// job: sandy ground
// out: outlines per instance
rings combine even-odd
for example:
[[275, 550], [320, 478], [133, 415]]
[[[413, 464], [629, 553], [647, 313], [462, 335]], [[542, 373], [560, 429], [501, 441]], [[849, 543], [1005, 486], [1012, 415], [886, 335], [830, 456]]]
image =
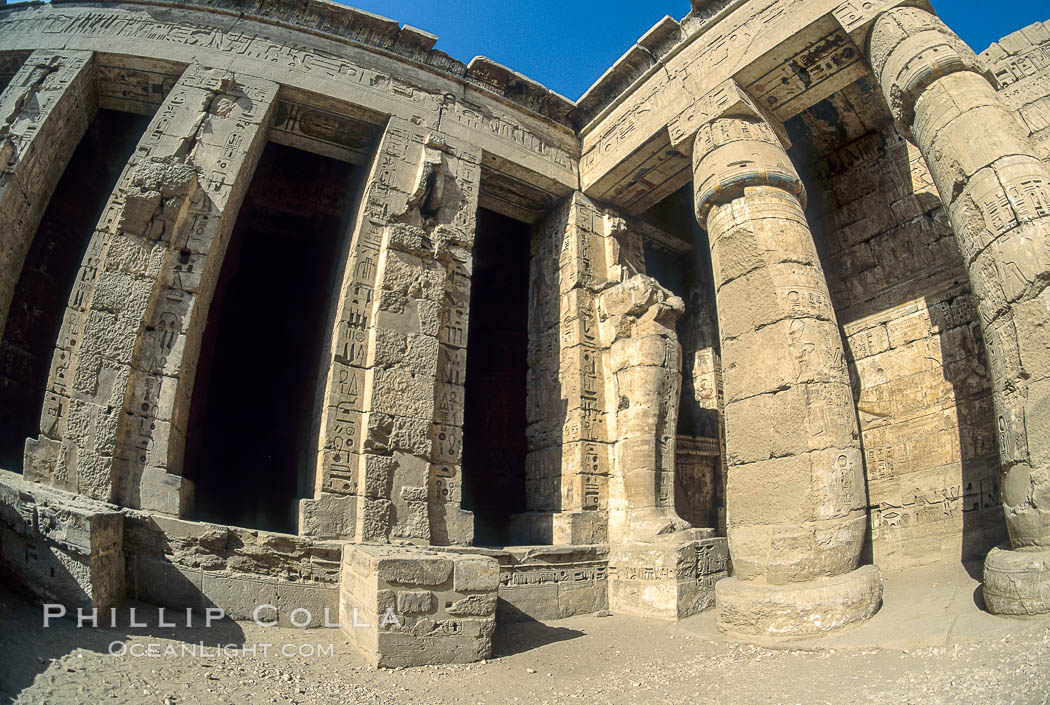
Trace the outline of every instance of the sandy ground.
[[[372, 671], [354, 654], [339, 631], [262, 628], [253, 624], [225, 622], [212, 628], [77, 628], [73, 620], [61, 620], [43, 630], [41, 607], [0, 587], [0, 703], [150, 703], [188, 705], [278, 703], [327, 704], [372, 703], [526, 703], [536, 705], [551, 703], [679, 703], [838, 705], [861, 703], [981, 705], [1050, 705], [1050, 620], [1007, 620], [980, 613], [976, 582], [957, 569], [887, 576], [886, 608], [869, 624], [822, 641], [765, 647], [735, 643], [717, 632], [710, 612], [676, 624], [621, 617], [580, 617], [549, 624], [500, 625], [493, 659], [478, 665]], [[113, 641], [141, 650], [152, 646], [161, 656], [112, 656], [108, 651]], [[161, 655], [166, 648], [196, 650], [196, 654]], [[215, 644], [237, 644], [225, 654], [215, 652]], [[254, 643], [256, 655], [241, 650]]]

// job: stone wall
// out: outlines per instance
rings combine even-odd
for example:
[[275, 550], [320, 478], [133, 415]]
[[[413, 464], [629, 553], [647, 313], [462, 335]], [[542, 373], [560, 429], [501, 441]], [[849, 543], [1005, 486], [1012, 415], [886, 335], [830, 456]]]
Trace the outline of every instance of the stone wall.
[[273, 606], [274, 611], [265, 610], [257, 616], [264, 621], [277, 619], [280, 625], [289, 627], [292, 612], [301, 608], [310, 612], [310, 620], [306, 621], [304, 612], [295, 616], [296, 624], [317, 627], [337, 621], [337, 597], [342, 544], [288, 535], [176, 519], [125, 510], [124, 551], [127, 564], [128, 595], [149, 603], [175, 608], [200, 610], [218, 605], [233, 619], [246, 620], [255, 618], [254, 610], [261, 605]]
[[993, 44], [980, 56], [997, 81], [1000, 94], [1009, 106], [1018, 112], [1022, 122], [1029, 130], [1037, 147], [1045, 158], [1050, 159], [1050, 23], [1037, 23], [1013, 33]]
[[979, 558], [1006, 536], [999, 496], [999, 467], [989, 381], [975, 309], [956, 244], [924, 161], [916, 148], [886, 126], [832, 152], [809, 169], [812, 221], [824, 224], [825, 246], [823, 256], [831, 297], [845, 337], [866, 462], [873, 561], [884, 569]]

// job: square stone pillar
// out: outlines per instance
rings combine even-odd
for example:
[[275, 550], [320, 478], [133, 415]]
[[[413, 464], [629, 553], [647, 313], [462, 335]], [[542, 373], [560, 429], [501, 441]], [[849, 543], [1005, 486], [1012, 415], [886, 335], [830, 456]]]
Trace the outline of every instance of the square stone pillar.
[[52, 362], [38, 439], [29, 439], [26, 448], [26, 477], [101, 500], [173, 514], [181, 512], [191, 490], [180, 478], [186, 426], [200, 340], [229, 235], [263, 145], [277, 83], [193, 64], [186, 70], [154, 117], [121, 176], [92, 237], [73, 288]]
[[358, 214], [344, 276], [322, 413], [315, 496], [300, 503], [301, 534], [378, 541], [393, 539], [423, 544], [467, 544], [473, 540], [473, 515], [460, 509], [462, 435], [467, 329], [480, 161], [476, 148], [453, 142], [398, 118], [391, 118], [380, 145]]
[[0, 244], [0, 338], [2, 338], [9, 309], [25, 258], [44, 212], [68, 162], [98, 110], [93, 58], [92, 52], [40, 50], [32, 53], [0, 95], [0, 221], [4, 223], [3, 240]]
[[606, 260], [607, 223], [603, 212], [581, 193], [575, 193], [538, 226], [533, 237], [530, 282], [527, 417], [526, 506], [529, 513], [517, 518], [521, 533], [536, 543], [590, 544], [608, 541], [610, 451], [605, 398], [606, 379], [595, 305], [596, 294], [607, 281]]

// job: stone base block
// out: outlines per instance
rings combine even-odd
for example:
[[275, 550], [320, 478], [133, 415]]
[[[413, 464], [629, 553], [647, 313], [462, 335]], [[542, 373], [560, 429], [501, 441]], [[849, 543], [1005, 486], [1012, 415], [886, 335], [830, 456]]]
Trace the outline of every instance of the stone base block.
[[1015, 616], [1041, 616], [1050, 615], [1050, 550], [1010, 550], [1002, 548], [991, 549], [985, 560], [983, 594], [985, 605], [992, 614]]
[[613, 613], [672, 621], [682, 619], [707, 609], [715, 604], [715, 584], [727, 576], [729, 556], [727, 540], [722, 537], [660, 543], [639, 543], [615, 545], [610, 550], [608, 578], [609, 608]]
[[871, 617], [878, 611], [882, 600], [882, 579], [877, 567], [869, 565], [843, 575], [800, 583], [774, 585], [746, 582], [734, 577], [720, 582], [715, 586], [718, 627], [723, 631], [742, 635], [768, 637], [807, 637], [828, 632]]
[[471, 544], [475, 535], [475, 521], [473, 512], [461, 509], [458, 503], [447, 502], [445, 503], [431, 503], [428, 507], [431, 535], [431, 544], [443, 546], [467, 546]]
[[491, 656], [499, 579], [499, 565], [495, 558], [481, 555], [464, 555], [406, 546], [351, 545], [344, 547], [339, 606], [341, 628], [351, 644], [375, 667], [398, 667], [477, 662]]
[[78, 607], [105, 609], [122, 605], [126, 594], [123, 540], [123, 517], [118, 508], [26, 481], [14, 473], [0, 470], [0, 565], [9, 572], [28, 590], [43, 600], [64, 604], [68, 611]]
[[553, 518], [552, 544], [557, 545], [584, 545], [605, 543], [608, 539], [607, 527], [608, 521], [604, 512], [588, 511], [574, 512], [554, 513]]
[[601, 545], [588, 546], [553, 546], [517, 547], [504, 550], [487, 552], [500, 562], [500, 582], [497, 618], [499, 622], [547, 621], [594, 613], [608, 609], [608, 547]]
[[123, 506], [136, 508], [150, 512], [156, 512], [176, 516], [184, 516], [192, 512], [195, 489], [193, 482], [156, 468], [146, 468], [138, 467], [127, 461], [116, 461], [117, 473], [122, 480], [119, 488], [116, 501]]

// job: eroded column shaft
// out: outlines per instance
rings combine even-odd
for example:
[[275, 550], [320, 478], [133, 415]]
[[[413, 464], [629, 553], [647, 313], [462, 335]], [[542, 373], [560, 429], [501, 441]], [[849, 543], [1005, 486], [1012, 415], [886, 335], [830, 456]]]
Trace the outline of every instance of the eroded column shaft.
[[[721, 626], [731, 630], [773, 634], [820, 632], [871, 615], [879, 604], [880, 583], [875, 568], [856, 571], [866, 527], [866, 501], [858, 430], [842, 343], [817, 251], [803, 211], [804, 187], [771, 127], [758, 119], [720, 118], [700, 129], [694, 149], [697, 216], [709, 234], [722, 350], [727, 462], [727, 529], [735, 575], [719, 593]], [[825, 615], [815, 623], [806, 623], [806, 612]]]
[[[703, 129], [696, 144], [699, 208], [705, 213], [713, 261], [722, 348], [729, 479], [727, 491], [728, 532], [737, 576], [747, 580], [762, 577], [773, 583], [795, 582], [844, 573], [856, 568], [865, 529], [864, 492], [857, 426], [841, 341], [823, 272], [801, 203], [802, 185], [771, 131], [762, 124], [724, 118]], [[746, 167], [729, 165], [747, 159], [760, 171], [749, 186]], [[740, 174], [743, 179], [734, 193], [719, 192], [720, 187]]]
[[[1019, 559], [1030, 567], [1010, 566], [1005, 573], [1035, 571], [1018, 582], [987, 566], [1008, 558], [993, 550], [986, 565], [986, 601], [994, 612], [1050, 612], [1050, 369], [1050, 168], [1038, 158], [1025, 128], [1000, 99], [972, 51], [935, 16], [915, 8], [898, 8], [883, 14], [874, 24], [869, 44], [870, 60], [902, 133], [913, 138], [927, 162], [950, 219], [976, 297], [992, 375], [1003, 477], [1003, 501], [1012, 547], [1043, 552], [1043, 560], [1033, 556]], [[998, 576], [1004, 578], [1004, 586], [995, 585]]]

